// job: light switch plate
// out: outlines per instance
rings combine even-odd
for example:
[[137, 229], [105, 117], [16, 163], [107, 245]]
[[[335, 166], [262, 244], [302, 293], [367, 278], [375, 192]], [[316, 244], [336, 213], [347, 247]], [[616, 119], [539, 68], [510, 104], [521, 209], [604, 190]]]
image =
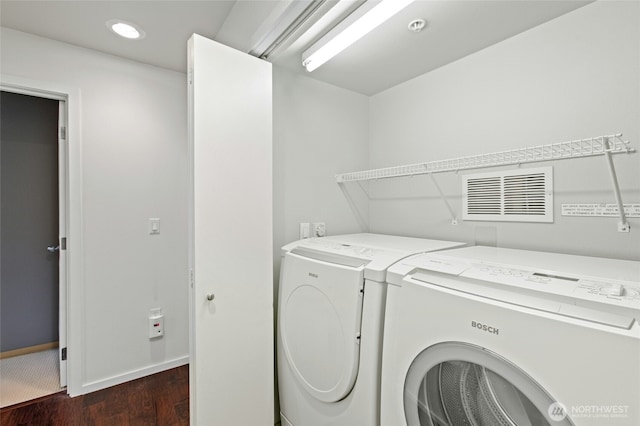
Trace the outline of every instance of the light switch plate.
[[149, 218], [149, 234], [151, 235], [155, 235], [160, 234], [160, 219], [158, 218]]
[[308, 223], [300, 223], [299, 232], [299, 238], [301, 239], [305, 239], [310, 237], [310, 224]]

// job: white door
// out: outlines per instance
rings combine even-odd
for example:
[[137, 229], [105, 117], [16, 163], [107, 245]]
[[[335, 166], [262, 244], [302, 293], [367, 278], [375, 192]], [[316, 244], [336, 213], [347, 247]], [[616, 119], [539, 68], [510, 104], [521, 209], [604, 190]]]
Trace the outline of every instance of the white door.
[[58, 140], [58, 198], [59, 220], [58, 230], [59, 236], [59, 305], [59, 349], [60, 371], [60, 384], [62, 388], [67, 386], [67, 353], [66, 319], [67, 305], [66, 301], [67, 294], [66, 290], [67, 274], [67, 255], [66, 238], [67, 218], [66, 214], [67, 196], [67, 137], [66, 102], [61, 100], [59, 103], [59, 112], [58, 125], [59, 129]]
[[190, 381], [191, 421], [192, 425], [270, 425], [274, 424], [274, 393], [272, 215], [272, 83], [271, 64], [194, 34], [189, 41], [189, 135], [192, 182], [190, 222], [191, 340]]

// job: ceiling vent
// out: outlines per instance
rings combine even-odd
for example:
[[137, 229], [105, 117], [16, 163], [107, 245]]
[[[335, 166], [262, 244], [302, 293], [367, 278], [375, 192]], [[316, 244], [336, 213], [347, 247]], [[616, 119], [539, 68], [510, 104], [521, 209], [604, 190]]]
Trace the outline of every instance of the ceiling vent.
[[467, 175], [463, 176], [463, 220], [499, 221], [536, 222], [553, 222], [553, 210], [552, 167], [531, 169], [524, 169], [512, 171], [504, 171]]

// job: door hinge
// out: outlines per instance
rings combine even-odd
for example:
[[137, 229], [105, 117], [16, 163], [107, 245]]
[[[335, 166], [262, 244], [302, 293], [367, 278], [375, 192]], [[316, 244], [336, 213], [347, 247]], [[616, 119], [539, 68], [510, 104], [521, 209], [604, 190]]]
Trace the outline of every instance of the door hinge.
[[66, 347], [61, 349], [61, 359], [62, 361], [66, 361], [67, 359], [67, 349]]
[[65, 140], [66, 140], [66, 127], [60, 127], [60, 139]]
[[67, 238], [65, 237], [61, 237], [60, 240], [60, 250], [66, 250], [67, 248]]
[[191, 84], [193, 83], [193, 69], [189, 69], [188, 74], [188, 83]]
[[193, 269], [190, 269], [189, 272], [189, 283], [192, 289], [194, 286], [195, 277], [194, 279], [194, 273]]

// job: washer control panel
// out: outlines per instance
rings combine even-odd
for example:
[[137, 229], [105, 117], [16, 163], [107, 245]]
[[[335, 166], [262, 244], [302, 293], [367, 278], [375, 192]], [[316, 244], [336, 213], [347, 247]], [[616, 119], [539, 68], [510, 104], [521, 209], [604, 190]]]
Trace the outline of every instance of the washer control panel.
[[471, 264], [460, 276], [551, 293], [591, 301], [636, 309], [640, 309], [640, 283], [634, 282], [627, 282], [605, 279], [596, 279], [556, 274], [544, 271], [534, 271], [492, 264], [483, 263], [479, 264]]
[[611, 298], [630, 300], [636, 300], [640, 301], [640, 286], [635, 286], [631, 284], [610, 283], [588, 280], [580, 280], [577, 289], [581, 292], [590, 295]]
[[511, 284], [521, 283], [524, 287], [528, 283], [541, 284], [564, 284], [577, 283], [581, 280], [577, 278], [547, 273], [537, 272], [523, 269], [519, 269], [483, 263], [483, 264], [472, 264], [462, 275], [489, 281], [500, 281], [507, 280]]

